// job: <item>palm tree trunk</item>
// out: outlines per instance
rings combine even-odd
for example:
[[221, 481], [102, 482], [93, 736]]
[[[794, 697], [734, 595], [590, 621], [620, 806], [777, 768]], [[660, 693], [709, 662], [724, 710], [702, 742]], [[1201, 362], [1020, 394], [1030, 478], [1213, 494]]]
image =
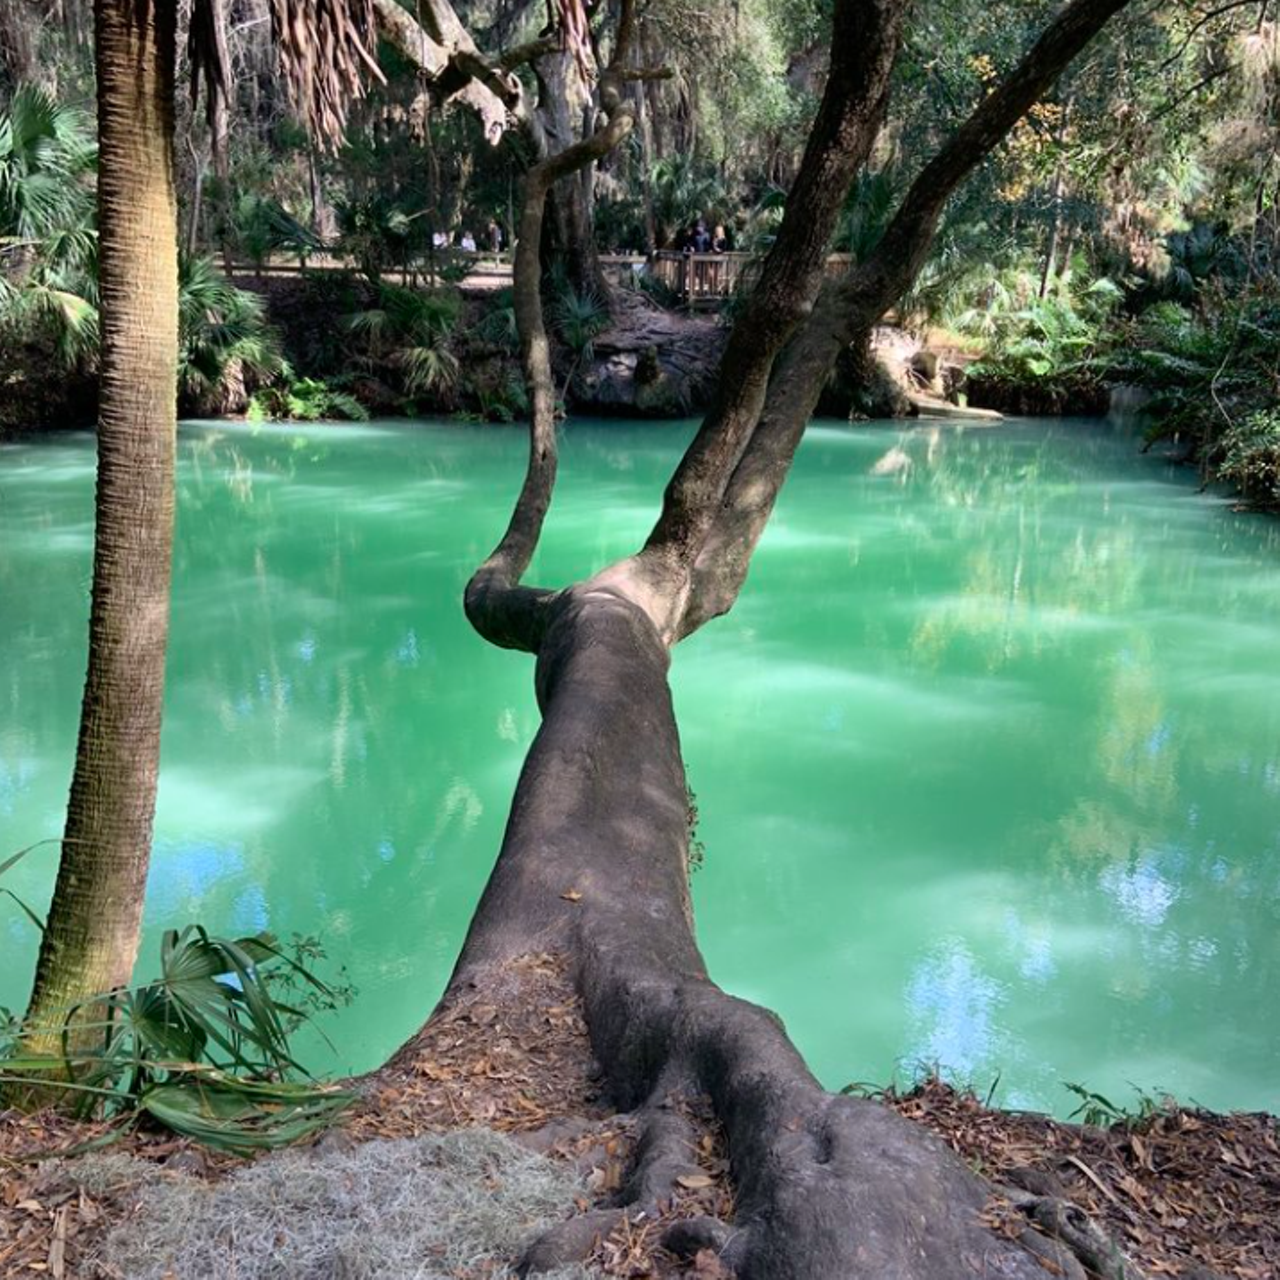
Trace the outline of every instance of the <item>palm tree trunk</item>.
[[172, 148], [177, 6], [155, 0], [97, 0], [95, 10], [100, 152], [99, 201], [102, 346], [95, 547], [87, 679], [60, 868], [39, 959], [29, 1014], [36, 1027], [60, 1022], [68, 1003], [128, 983], [136, 955], [150, 850], [157, 781], [171, 569], [177, 344], [177, 232]]

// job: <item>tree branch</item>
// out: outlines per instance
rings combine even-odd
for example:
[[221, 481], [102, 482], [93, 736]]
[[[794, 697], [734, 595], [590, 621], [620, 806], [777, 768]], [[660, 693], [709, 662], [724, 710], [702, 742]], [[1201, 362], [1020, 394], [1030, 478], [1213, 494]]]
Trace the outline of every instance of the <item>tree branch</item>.
[[688, 572], [701, 547], [728, 480], [758, 420], [774, 360], [811, 309], [821, 283], [828, 246], [849, 185], [866, 160], [882, 122], [906, 4], [901, 0], [838, 0], [833, 21], [831, 66], [823, 98], [781, 226], [758, 283], [730, 336], [711, 409], [667, 487], [660, 516], [640, 557], [665, 563], [675, 575]]
[[513, 71], [559, 49], [560, 42], [557, 36], [543, 36], [515, 46], [499, 55], [498, 63], [505, 71]]
[[418, 69], [440, 101], [460, 101], [478, 115], [489, 143], [496, 145], [508, 129], [510, 119], [522, 122], [528, 117], [523, 91], [517, 76], [482, 55], [446, 0], [423, 0], [421, 23], [394, 0], [372, 0], [379, 34]]
[[955, 189], [980, 164], [1127, 0], [1073, 0], [1047, 28], [1007, 78], [978, 106], [915, 180], [876, 249], [839, 284], [828, 287], [770, 384], [760, 420], [729, 481], [694, 569], [694, 585], [679, 632], [681, 638], [732, 607], [748, 572], [750, 560], [788, 474], [794, 454], [840, 351], [868, 332], [913, 281], [931, 248], [942, 210]]
[[530, 450], [525, 478], [502, 540], [469, 581], [463, 600], [468, 618], [479, 633], [496, 645], [537, 651], [548, 614], [544, 606], [554, 595], [518, 587], [535, 551], [552, 497], [557, 471], [556, 410], [550, 348], [541, 298], [541, 243], [547, 196], [557, 181], [603, 158], [624, 139], [634, 124], [633, 105], [620, 93], [621, 67], [630, 53], [633, 0], [623, 0], [617, 41], [611, 62], [601, 77], [600, 94], [606, 122], [589, 137], [535, 164], [523, 178], [523, 198], [513, 271], [514, 306], [520, 341], [522, 370], [530, 402]]

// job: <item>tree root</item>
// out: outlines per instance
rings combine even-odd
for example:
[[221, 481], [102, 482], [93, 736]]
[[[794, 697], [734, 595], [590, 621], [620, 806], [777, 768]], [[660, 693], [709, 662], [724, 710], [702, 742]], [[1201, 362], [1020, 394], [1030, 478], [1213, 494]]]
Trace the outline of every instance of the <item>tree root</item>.
[[1025, 1240], [1028, 1246], [1039, 1252], [1045, 1247], [1040, 1242], [1059, 1244], [1069, 1252], [1069, 1262], [1058, 1262], [1068, 1276], [1086, 1273], [1100, 1280], [1148, 1280], [1146, 1273], [1129, 1260], [1113, 1239], [1078, 1205], [1061, 1197], [1029, 1193], [1017, 1187], [999, 1187], [1000, 1193], [1025, 1214], [1041, 1234], [1039, 1241]]
[[[679, 1094], [673, 1090], [638, 1114], [639, 1134], [624, 1184], [612, 1203], [589, 1211], [556, 1226], [536, 1239], [526, 1250], [518, 1265], [518, 1275], [527, 1276], [585, 1261], [600, 1242], [626, 1218], [636, 1221], [646, 1218], [657, 1219], [679, 1190], [682, 1180], [698, 1176], [700, 1171], [695, 1155], [698, 1135]], [[706, 1217], [705, 1221], [716, 1225], [726, 1240], [730, 1231], [717, 1219]], [[709, 1247], [704, 1241], [693, 1249]]]

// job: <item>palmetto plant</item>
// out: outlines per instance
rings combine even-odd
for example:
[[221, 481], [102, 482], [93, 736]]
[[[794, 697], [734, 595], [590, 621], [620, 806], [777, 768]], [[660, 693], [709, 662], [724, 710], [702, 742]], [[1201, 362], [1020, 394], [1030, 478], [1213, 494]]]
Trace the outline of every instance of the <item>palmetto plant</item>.
[[349, 316], [346, 324], [366, 343], [366, 361], [372, 365], [385, 367], [398, 373], [410, 395], [426, 393], [448, 394], [456, 386], [460, 372], [459, 360], [449, 345], [460, 313], [457, 294], [439, 290], [427, 291], [382, 284], [378, 290], [376, 305]]
[[670, 244], [680, 229], [687, 226], [699, 215], [706, 216], [713, 207], [724, 202], [722, 185], [715, 175], [706, 171], [690, 154], [680, 154], [657, 161], [652, 167], [651, 178], [655, 214], [659, 223], [660, 236], [662, 244]]
[[183, 258], [179, 265], [179, 396], [188, 402], [201, 403], [219, 395], [229, 377], [241, 378], [246, 374], [262, 380], [280, 373], [284, 367], [277, 336], [266, 320], [262, 301], [257, 295], [234, 287], [210, 260], [203, 258]]
[[96, 164], [96, 150], [86, 117], [78, 109], [58, 103], [45, 89], [25, 84], [16, 91], [6, 114], [0, 115], [0, 250], [7, 255], [25, 248], [38, 250], [41, 260], [62, 259], [85, 248], [92, 233], [93, 195], [89, 180]]
[[267, 420], [321, 421], [334, 419], [365, 420], [369, 417], [367, 409], [356, 397], [322, 379], [295, 376], [286, 363], [278, 379], [254, 393], [249, 402], [247, 416], [252, 421]]
[[606, 303], [593, 291], [579, 291], [566, 284], [558, 290], [551, 308], [551, 321], [558, 337], [574, 354], [578, 360], [592, 358], [594, 340], [607, 326], [610, 314]]
[[984, 340], [988, 345], [988, 356], [972, 371], [1017, 380], [1038, 380], [1083, 372], [1095, 357], [1106, 334], [1104, 322], [1121, 298], [1120, 288], [1104, 276], [1078, 288], [1067, 272], [1051, 294], [1043, 298], [1036, 297], [1033, 276], [1022, 270], [991, 281], [984, 306], [970, 309], [957, 318], [957, 328]]
[[339, 254], [354, 262], [371, 283], [379, 284], [384, 273], [394, 267], [406, 268], [413, 257], [425, 251], [429, 244], [429, 226], [427, 220], [407, 213], [393, 200], [383, 195], [376, 194], [364, 197], [350, 197], [334, 202], [340, 240], [335, 248]]
[[557, 336], [572, 354], [572, 362], [565, 380], [564, 390], [566, 394], [572, 387], [580, 366], [584, 362], [594, 358], [594, 340], [608, 325], [610, 315], [607, 303], [592, 290], [580, 291], [574, 288], [561, 276], [552, 279], [556, 294], [549, 310], [549, 318]]
[[1214, 278], [1239, 280], [1247, 274], [1247, 259], [1240, 243], [1224, 226], [1202, 222], [1185, 231], [1170, 234], [1164, 240], [1169, 262], [1168, 270], [1162, 282], [1162, 291], [1167, 298], [1185, 302], [1193, 301], [1203, 284]]
[[250, 193], [239, 196], [232, 211], [230, 232], [233, 245], [260, 273], [271, 254], [280, 252], [301, 256], [324, 248], [318, 237], [273, 199]]
[[[11, 1095], [33, 1090], [64, 1096], [81, 1117], [119, 1121], [119, 1130], [144, 1117], [212, 1146], [240, 1152], [283, 1145], [316, 1131], [351, 1101], [351, 1094], [312, 1081], [291, 1055], [288, 1035], [306, 1013], [279, 1000], [272, 974], [284, 972], [290, 986], [308, 985], [322, 1004], [331, 1004], [336, 993], [264, 934], [232, 940], [212, 936], [198, 925], [163, 934], [158, 980], [133, 989], [88, 996], [56, 1011], [56, 1023], [29, 1024], [0, 1009], [0, 1093]], [[31, 1040], [61, 1042], [62, 1052], [33, 1054], [25, 1048]]]
[[23, 337], [40, 336], [50, 343], [57, 358], [68, 367], [90, 364], [97, 352], [96, 238], [91, 177], [97, 156], [85, 117], [78, 110], [58, 104], [45, 90], [31, 86], [19, 87], [6, 114], [0, 115], [0, 325]]
[[860, 261], [867, 257], [879, 242], [896, 208], [901, 182], [895, 167], [886, 166], [881, 168], [862, 172], [852, 185], [846, 200], [837, 239], [837, 247]]

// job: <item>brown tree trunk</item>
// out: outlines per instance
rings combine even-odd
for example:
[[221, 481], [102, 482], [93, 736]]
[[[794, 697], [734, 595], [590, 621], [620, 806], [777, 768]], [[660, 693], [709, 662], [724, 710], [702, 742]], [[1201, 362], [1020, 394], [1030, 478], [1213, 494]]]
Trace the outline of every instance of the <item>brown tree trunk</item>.
[[[612, 294], [602, 271], [594, 239], [594, 220], [584, 180], [585, 170], [578, 170], [548, 192], [544, 247], [546, 260], [562, 262], [572, 287], [583, 296], [593, 295], [607, 302]], [[590, 103], [570, 52], [558, 49], [540, 58], [536, 64], [539, 86], [538, 108], [539, 134], [545, 141], [547, 157], [559, 156], [580, 141], [577, 121], [590, 118]]]
[[[634, 603], [635, 582], [621, 588], [585, 586], [568, 591], [548, 606], [535, 674], [543, 722], [526, 761], [498, 861], [469, 931], [445, 1004], [475, 991], [500, 992], [520, 957], [544, 952], [565, 957], [582, 998], [594, 1053], [606, 1076], [611, 1102], [641, 1119], [640, 1156], [628, 1179], [627, 1208], [649, 1212], [673, 1191], [673, 1179], [692, 1170], [690, 1133], [677, 1121], [681, 1102], [705, 1095], [725, 1127], [735, 1193], [733, 1231], [704, 1221], [705, 1241], [742, 1280], [970, 1280], [978, 1273], [1013, 1280], [1043, 1280], [1044, 1271], [1018, 1244], [992, 1235], [978, 1219], [989, 1190], [926, 1132], [873, 1103], [828, 1095], [813, 1078], [774, 1014], [725, 994], [709, 979], [692, 931], [688, 883], [688, 813], [686, 779], [667, 679], [669, 649], [645, 609]], [[550, 1269], [580, 1256], [623, 1215], [622, 1205], [572, 1220], [533, 1245], [524, 1262], [532, 1271]]]
[[98, 0], [95, 8], [99, 117], [99, 214], [102, 339], [95, 545], [88, 664], [78, 745], [58, 877], [40, 953], [29, 1015], [37, 1026], [58, 1024], [71, 1001], [128, 983], [136, 955], [149, 858], [158, 769], [171, 568], [177, 343], [177, 228], [172, 151], [176, 6], [145, 0]]
[[900, 0], [836, 0], [831, 75], [775, 245], [729, 342], [714, 405], [669, 484], [660, 518], [643, 550], [558, 593], [522, 586], [550, 501], [557, 461], [534, 255], [516, 259], [517, 305], [534, 408], [529, 469], [507, 533], [467, 587], [467, 616], [491, 643], [534, 652], [542, 723], [520, 777], [501, 850], [442, 1006], [509, 998], [520, 958], [547, 951], [561, 959], [574, 981], [611, 1101], [638, 1116], [642, 1130], [626, 1185], [612, 1207], [570, 1220], [531, 1247], [522, 1266], [530, 1273], [579, 1257], [628, 1210], [651, 1212], [687, 1170], [690, 1133], [680, 1120], [682, 1101], [701, 1095], [725, 1130], [736, 1199], [732, 1229], [707, 1218], [684, 1226], [671, 1247], [710, 1247], [743, 1280], [965, 1280], [981, 1275], [1036, 1280], [1042, 1255], [1062, 1274], [1079, 1274], [1074, 1258], [1025, 1227], [1018, 1240], [988, 1230], [981, 1212], [992, 1189], [950, 1152], [885, 1108], [822, 1091], [771, 1013], [724, 994], [708, 977], [693, 934], [688, 884], [687, 784], [666, 676], [671, 646], [732, 604], [835, 356], [895, 301], [924, 261], [945, 200], [1124, 0], [1074, 0], [1001, 87], [987, 98], [913, 185], [879, 249], [840, 286], [819, 291], [826, 250], [844, 197], [880, 126], [905, 3]]

